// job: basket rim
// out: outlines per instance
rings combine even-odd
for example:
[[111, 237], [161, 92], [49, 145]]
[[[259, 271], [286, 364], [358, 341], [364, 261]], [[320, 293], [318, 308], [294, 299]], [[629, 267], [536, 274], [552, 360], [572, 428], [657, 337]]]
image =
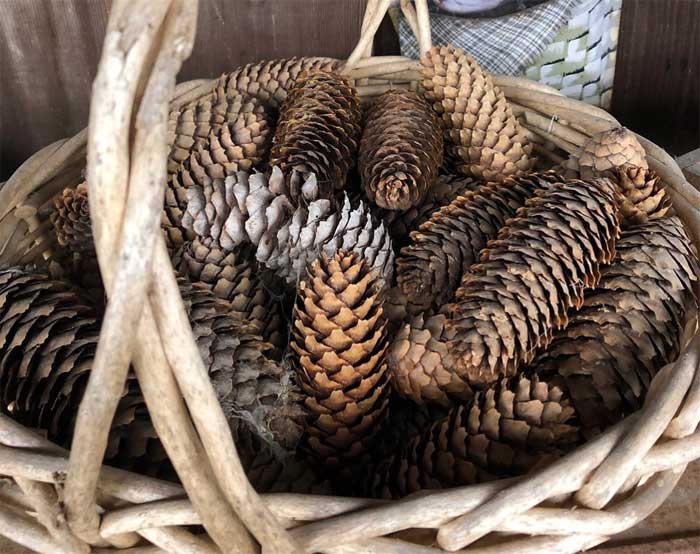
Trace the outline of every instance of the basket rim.
[[[239, 463], [235, 451], [215, 450], [203, 440], [202, 464], [215, 470], [202, 481], [190, 482], [183, 487], [104, 467], [99, 475], [101, 490], [133, 505], [112, 510], [95, 520], [97, 473], [92, 492], [82, 484], [76, 496], [75, 480], [84, 466], [100, 472], [100, 460], [77, 465], [74, 452], [69, 454], [0, 414], [0, 473], [15, 477], [20, 494], [44, 524], [53, 516], [64, 522], [47, 530], [0, 505], [0, 532], [40, 552], [58, 552], [68, 545], [81, 552], [90, 544], [111, 543], [109, 551], [118, 552], [143, 536], [156, 545], [170, 544], [179, 553], [193, 537], [177, 526], [204, 524], [217, 545], [232, 538], [244, 553], [254, 548], [245, 527], [270, 551], [348, 552], [360, 542], [370, 552], [395, 552], [408, 543], [378, 537], [412, 527], [438, 528], [438, 544], [447, 550], [462, 548], [490, 531], [527, 532], [541, 536], [512, 539], [499, 548], [501, 553], [520, 552], [525, 548], [556, 548], [572, 552], [598, 544], [649, 514], [673, 489], [688, 462], [700, 458], [700, 432], [696, 431], [700, 410], [700, 330], [689, 325], [680, 358], [657, 374], [646, 407], [540, 472], [520, 478], [427, 493], [399, 501], [384, 502], [365, 499], [293, 494], [258, 495], [236, 470], [220, 467], [221, 462]], [[95, 155], [97, 137], [87, 129], [72, 138], [56, 142], [31, 156], [0, 189], [0, 246], [3, 234], [12, 239], [21, 222], [33, 256], [39, 256], [51, 245], [40, 240], [42, 229], [33, 195], [45, 187], [62, 188], [61, 174], [84, 159], [88, 140], [93, 147], [88, 156], [89, 171], [100, 182], [110, 182]], [[620, 124], [606, 112], [562, 96], [558, 91], [523, 78], [495, 76], [494, 81], [501, 87], [528, 131], [567, 152], [577, 147], [582, 136]], [[123, 2], [110, 17], [110, 28], [142, 29], [147, 21], [166, 28], [160, 47], [173, 58], [162, 67], [151, 67], [150, 96], [120, 99], [127, 108], [150, 101], [154, 111], [168, 111], [168, 99], [184, 104], [210, 90], [216, 80], [192, 80], [174, 87], [174, 76], [192, 41], [194, 12], [176, 1], [179, 11], [155, 10], [138, 22], [126, 21], [134, 8]], [[419, 62], [400, 57], [370, 57], [368, 49], [390, 0], [369, 0], [361, 39], [342, 70], [357, 83], [361, 95], [368, 99], [389, 87], [418, 86]], [[686, 182], [675, 161], [657, 145], [639, 136], [652, 168], [669, 184], [674, 204], [696, 244], [700, 246], [700, 193]], [[145, 283], [133, 302], [151, 306], [156, 337], [170, 345], [166, 330], [185, 343], [192, 340], [188, 323], [178, 316], [179, 295], [165, 284], [149, 295], [145, 288], [151, 273], [144, 269], [128, 275]], [[400, 3], [415, 25], [422, 53], [430, 47], [430, 36], [426, 1]], [[585, 506], [574, 516], [569, 509], [535, 507], [552, 496], [577, 492], [577, 500]], [[96, 212], [107, 227], [145, 224], [144, 214], [112, 217], [98, 202]], [[68, 521], [50, 484], [67, 473]], [[134, 160], [127, 185], [133, 188], [155, 177], [153, 171], [133, 172]], [[128, 206], [126, 184], [113, 182], [115, 205]], [[604, 510], [613, 495], [638, 487], [631, 499]], [[206, 405], [199, 422], [214, 426], [218, 406]], [[108, 55], [119, 54], [121, 45], [106, 43], [99, 71], [106, 71]], [[100, 264], [106, 250], [120, 251], [114, 237], [101, 237]], [[179, 384], [203, 392], [195, 377], [174, 374]], [[182, 500], [183, 492], [193, 493], [194, 482], [206, 489], [198, 501]], [[142, 138], [157, 144], [165, 141], [162, 125]], [[112, 262], [104, 262], [109, 287], [121, 269]], [[213, 513], [222, 502], [227, 506], [226, 531]], [[162, 249], [155, 248], [153, 272], [165, 268]], [[110, 100], [105, 81], [96, 80], [96, 94]], [[201, 551], [218, 552], [215, 547], [194, 538]], [[283, 528], [291, 521], [312, 521], [291, 531]], [[175, 372], [175, 364], [165, 357], [162, 369]], [[646, 474], [655, 473], [645, 486], [637, 487], [639, 480]], [[188, 407], [196, 412], [196, 402], [184, 390]], [[85, 520], [69, 510], [77, 507], [85, 509]], [[184, 359], [194, 368], [198, 363], [185, 355]], [[179, 415], [187, 413], [180, 399]], [[162, 327], [169, 317], [175, 323]], [[154, 31], [149, 39], [157, 45]]]

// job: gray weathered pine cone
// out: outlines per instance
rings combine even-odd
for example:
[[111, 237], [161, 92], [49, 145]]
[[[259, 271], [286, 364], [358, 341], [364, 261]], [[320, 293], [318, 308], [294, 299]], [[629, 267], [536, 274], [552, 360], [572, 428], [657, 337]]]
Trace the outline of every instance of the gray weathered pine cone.
[[411, 240], [408, 246], [404, 247], [396, 260], [397, 283], [408, 300], [411, 314], [429, 308], [439, 309], [442, 305], [451, 300], [461, 281], [462, 277], [477, 260], [479, 253], [501, 228], [535, 192], [561, 180], [553, 171], [523, 176], [509, 177], [502, 183], [490, 183], [456, 198], [448, 205], [434, 212], [429, 219], [410, 235]]
[[660, 368], [676, 359], [687, 315], [698, 307], [693, 288], [697, 285], [698, 263], [697, 254], [690, 238], [677, 217], [659, 219], [625, 230], [617, 244], [617, 252], [614, 262], [602, 270], [602, 278], [597, 288], [587, 293], [582, 308], [572, 315], [568, 326], [557, 334], [548, 349], [531, 366], [547, 380], [558, 378], [561, 385], [567, 388], [580, 418], [582, 427], [588, 434], [593, 434], [609, 426], [640, 407], [653, 377]]
[[349, 169], [354, 166], [361, 132], [361, 105], [356, 91], [347, 79], [337, 74], [318, 70], [312, 70], [300, 74], [289, 90], [287, 97], [281, 107], [270, 158], [270, 165], [279, 167], [288, 180], [288, 195], [296, 206], [301, 195], [301, 188], [309, 175], [315, 174], [321, 197], [330, 199], [336, 191], [344, 189]]
[[201, 188], [191, 188], [188, 193], [189, 197], [187, 212], [183, 218], [183, 225], [200, 236], [214, 238], [226, 251], [251, 242], [256, 248], [256, 259], [290, 283], [297, 283], [306, 265], [323, 252], [331, 256], [340, 248], [361, 253], [374, 272], [389, 283], [393, 268], [393, 251], [390, 237], [383, 223], [377, 222], [363, 202], [353, 209], [346, 195], [342, 203], [319, 197], [319, 191], [314, 175], [309, 175], [301, 189], [303, 202], [295, 207], [288, 195], [286, 179], [280, 170], [274, 167], [270, 176], [240, 172], [225, 179], [215, 179]]
[[532, 361], [538, 349], [548, 347], [555, 330], [565, 327], [568, 321], [568, 310], [581, 307], [585, 290], [596, 286], [600, 277], [600, 265], [610, 263], [614, 257], [616, 240], [619, 234], [618, 210], [613, 184], [606, 179], [585, 181], [572, 180], [551, 185], [529, 200], [508, 223], [482, 253], [480, 263], [473, 266], [464, 277], [451, 310], [448, 327], [456, 333], [448, 345], [454, 360], [453, 368], [460, 376], [476, 386], [488, 385], [502, 377], [514, 375], [521, 365]]
[[526, 173], [533, 168], [534, 159], [531, 155], [532, 147], [501, 90], [494, 85], [490, 75], [482, 70], [474, 58], [460, 49], [449, 45], [434, 47], [421, 58], [424, 94], [426, 98], [442, 118], [445, 128], [445, 140], [452, 145], [450, 158], [458, 161], [456, 168], [460, 173], [489, 181], [499, 181], [510, 175]]
[[[99, 334], [100, 323], [94, 308], [64, 282], [50, 279], [47, 275], [19, 268], [0, 270], [0, 401], [3, 410], [23, 425], [45, 430], [49, 439], [63, 446], [69, 446], [77, 412], [93, 362]], [[209, 291], [181, 282], [180, 287], [199, 350], [235, 435], [242, 424], [282, 450], [294, 448], [301, 435], [303, 415], [299, 402], [299, 394], [291, 383], [291, 373], [264, 356], [270, 346], [252, 333], [225, 301], [214, 298]], [[130, 372], [114, 418], [107, 446], [106, 461], [111, 464], [152, 474], [167, 474], [169, 463], [151, 423], [134, 374]]]
[[181, 254], [179, 269], [182, 276], [212, 291], [215, 296], [231, 303], [232, 310], [240, 314], [262, 338], [273, 345], [274, 349], [271, 354], [274, 359], [280, 360], [286, 348], [288, 340], [288, 324], [283, 305], [285, 287], [283, 283], [268, 271], [260, 267], [254, 259], [254, 250], [250, 244], [246, 244], [229, 251], [222, 249], [214, 239], [197, 237], [186, 245]]
[[385, 209], [405, 211], [422, 204], [426, 194], [435, 183], [443, 154], [442, 126], [431, 107], [416, 92], [399, 89], [391, 89], [375, 100], [365, 115], [365, 124], [360, 145], [358, 164], [362, 179], [363, 190], [370, 201]]
[[399, 498], [420, 490], [449, 488], [523, 474], [575, 447], [581, 441], [574, 409], [564, 391], [553, 385], [523, 376], [496, 382], [485, 390], [477, 393], [471, 402], [455, 407], [442, 419], [437, 421], [421, 434], [406, 443], [402, 449], [377, 462], [368, 468], [363, 492], [370, 497]]

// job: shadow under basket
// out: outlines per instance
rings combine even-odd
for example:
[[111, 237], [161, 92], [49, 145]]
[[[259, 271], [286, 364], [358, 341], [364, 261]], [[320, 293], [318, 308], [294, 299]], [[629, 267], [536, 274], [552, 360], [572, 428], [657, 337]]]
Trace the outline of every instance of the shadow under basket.
[[[329, 496], [256, 493], [246, 478], [224, 416], [198, 354], [174, 279], [150, 279], [173, 271], [158, 228], [160, 183], [164, 182], [168, 109], [207, 94], [214, 82], [203, 80], [175, 85], [175, 75], [192, 48], [197, 12], [195, 0], [120, 2], [113, 3], [92, 99], [89, 128], [72, 138], [49, 145], [25, 162], [0, 189], [0, 266], [38, 263], [51, 255], [53, 236], [43, 207], [65, 187], [79, 182], [87, 154], [94, 235], [109, 302], [88, 389], [80, 405], [81, 418], [90, 425], [77, 425], [70, 453], [0, 414], [0, 534], [38, 553], [256, 553], [434, 553], [457, 550], [476, 554], [573, 553], [599, 544], [642, 521], [668, 497], [689, 462], [700, 457], [700, 369], [700, 335], [694, 320], [688, 327], [679, 360], [658, 372], [644, 408], [539, 472], [523, 477], [421, 494], [393, 502]], [[617, 120], [603, 110], [566, 97], [544, 85], [520, 78], [495, 76], [493, 81], [502, 89], [529, 134], [539, 158], [558, 163], [577, 150], [590, 135], [619, 126]], [[168, 483], [102, 465], [112, 406], [122, 392], [129, 361], [133, 362], [153, 423], [182, 484]], [[390, 87], [419, 88], [420, 63], [403, 57], [370, 57], [372, 40], [391, 1], [369, 0], [358, 45], [342, 68], [366, 103]], [[696, 244], [700, 246], [700, 193], [688, 184], [671, 156], [641, 136], [650, 167], [667, 183], [676, 210]], [[423, 54], [431, 47], [427, 0], [400, 3]], [[430, 529], [429, 546], [416, 543], [414, 529]], [[201, 524], [206, 533], [193, 532]]]

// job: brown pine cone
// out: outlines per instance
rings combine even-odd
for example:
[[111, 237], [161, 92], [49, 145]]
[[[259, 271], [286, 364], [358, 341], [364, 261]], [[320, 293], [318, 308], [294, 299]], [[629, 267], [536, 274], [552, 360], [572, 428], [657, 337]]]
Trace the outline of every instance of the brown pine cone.
[[[371, 454], [372, 460], [380, 460], [399, 452], [408, 442], [421, 435], [435, 422], [445, 417], [448, 412], [448, 408], [435, 404], [417, 404], [412, 400], [405, 398], [394, 391], [390, 394], [388, 412], [380, 431], [376, 445]], [[362, 468], [359, 473], [364, 473], [366, 468]]]
[[306, 441], [311, 452], [330, 466], [335, 466], [342, 460], [355, 459], [366, 451], [375, 436], [386, 413], [389, 390], [387, 386], [389, 375], [384, 357], [387, 346], [386, 323], [383, 313], [383, 304], [377, 278], [373, 277], [369, 266], [358, 254], [340, 250], [332, 257], [323, 255], [312, 262], [307, 269], [306, 279], [299, 284], [297, 303], [294, 310], [293, 340], [290, 345], [298, 357], [294, 361], [298, 383], [306, 395], [304, 402], [308, 415], [306, 430]]
[[457, 170], [465, 175], [488, 181], [501, 181], [507, 176], [530, 172], [535, 160], [531, 156], [532, 148], [502, 91], [494, 85], [490, 75], [483, 70], [472, 57], [460, 49], [450, 46], [433, 47], [421, 60], [424, 92], [426, 98], [441, 117], [446, 128], [445, 141], [451, 143], [451, 157], [462, 160], [457, 165]]
[[644, 149], [631, 131], [623, 127], [618, 127], [611, 130], [597, 133], [590, 137], [581, 148], [577, 155], [572, 155], [565, 166], [569, 168], [571, 178], [580, 176], [581, 179], [589, 179], [594, 177], [609, 176], [611, 171], [617, 168], [631, 166], [648, 169], [648, 166]]
[[[80, 295], [60, 281], [52, 280], [43, 274], [12, 268], [0, 272], [0, 407], [14, 419], [27, 426], [45, 430], [49, 439], [63, 446], [69, 446], [79, 404], [92, 367], [99, 333], [100, 322], [94, 309]], [[234, 432], [242, 421], [254, 421], [257, 432], [277, 442], [280, 448], [292, 448], [301, 435], [301, 415], [297, 392], [290, 387], [290, 373], [264, 356], [269, 346], [251, 333], [226, 303], [215, 298], [207, 291], [181, 282], [181, 291], [199, 348]], [[130, 373], [113, 422], [105, 460], [111, 464], [152, 474], [167, 474], [167, 457], [152, 426], [135, 377]]]
[[459, 404], [469, 400], [474, 396], [469, 384], [451, 369], [450, 354], [447, 345], [454, 337], [454, 332], [446, 329], [447, 317], [442, 313], [431, 315], [426, 312], [414, 316], [399, 329], [390, 344], [387, 354], [387, 361], [391, 376], [392, 387], [401, 395], [419, 404], [437, 404], [448, 407], [455, 403]]
[[618, 211], [612, 183], [605, 179], [586, 181], [572, 180], [552, 185], [529, 200], [526, 204], [481, 254], [481, 261], [466, 274], [457, 293], [448, 326], [456, 335], [448, 344], [454, 359], [454, 371], [475, 386], [487, 385], [502, 377], [514, 375], [521, 364], [532, 362], [538, 348], [546, 348], [551, 341], [553, 331], [567, 326], [569, 309], [582, 307], [584, 290], [596, 286], [600, 277], [599, 267], [612, 261], [619, 232]]
[[574, 447], [580, 440], [575, 413], [568, 398], [562, 390], [533, 378], [517, 377], [512, 379], [499, 381], [486, 390], [478, 392], [471, 402], [452, 409], [447, 416], [431, 425], [424, 433], [407, 443], [402, 450], [382, 460], [370, 468], [364, 491], [370, 497], [399, 498], [420, 490], [447, 488], [491, 480], [501, 477], [523, 474]]
[[620, 210], [622, 228], [626, 228], [668, 215], [672, 210], [672, 201], [664, 185], [654, 171], [634, 166], [626, 166], [616, 169], [613, 178], [617, 184], [621, 194]]
[[301, 187], [307, 202], [295, 208], [288, 195], [287, 180], [276, 166], [270, 176], [240, 172], [223, 180], [216, 179], [200, 188], [190, 188], [187, 212], [183, 217], [183, 226], [200, 236], [214, 238], [226, 251], [248, 242], [256, 246], [256, 259], [289, 283], [296, 283], [303, 274], [306, 264], [323, 252], [331, 256], [340, 248], [359, 252], [372, 268], [374, 273], [388, 283], [391, 279], [393, 268], [393, 250], [390, 237], [383, 224], [377, 222], [362, 202], [354, 209], [345, 195], [343, 204], [319, 196], [319, 191], [315, 177], [310, 175]]
[[301, 187], [312, 172], [316, 177], [321, 197], [331, 198], [336, 190], [344, 189], [349, 169], [354, 165], [361, 129], [361, 109], [359, 97], [353, 86], [344, 78], [336, 74], [317, 70], [300, 74], [289, 93], [281, 108], [279, 122], [274, 136], [270, 165], [278, 166], [289, 179], [289, 191], [291, 200], [298, 206], [301, 193]]
[[[448, 205], [433, 213], [429, 220], [422, 224], [418, 230], [411, 233], [411, 242], [396, 259], [397, 283], [410, 303], [419, 309], [438, 308], [452, 299], [463, 276], [478, 259], [478, 254], [497, 233], [505, 223], [535, 192], [561, 180], [554, 172], [507, 178], [503, 183], [489, 183], [472, 192], [467, 193], [455, 199]], [[413, 308], [413, 313], [420, 310]]]
[[223, 85], [219, 84], [209, 95], [170, 113], [169, 130], [169, 141], [171, 149], [168, 161], [168, 179], [161, 222], [169, 249], [175, 251], [195, 236], [182, 227], [181, 220], [187, 205], [187, 190], [192, 187], [200, 187], [214, 179], [221, 179], [240, 170], [249, 170], [262, 167], [263, 161], [267, 159], [271, 141], [270, 117], [260, 100], [234, 92], [227, 95]]
[[416, 92], [399, 89], [391, 89], [375, 100], [365, 116], [366, 123], [362, 134], [358, 163], [362, 178], [363, 189], [368, 198], [381, 208], [404, 211], [421, 204], [428, 190], [434, 185], [443, 155], [443, 144], [441, 123], [429, 105]]
[[431, 217], [435, 211], [448, 204], [458, 196], [478, 188], [483, 184], [470, 178], [451, 174], [439, 175], [434, 185], [428, 191], [421, 204], [403, 212], [392, 210], [377, 209], [377, 216], [382, 219], [389, 229], [391, 236], [395, 243], [407, 241], [409, 233], [417, 228]]
[[221, 86], [225, 89], [227, 95], [235, 95], [235, 93], [243, 93], [261, 100], [268, 107], [277, 108], [283, 104], [289, 90], [302, 73], [318, 70], [329, 72], [337, 71], [341, 67], [342, 62], [333, 58], [311, 57], [263, 61], [243, 66], [231, 73], [223, 75], [220, 79]]
[[91, 227], [88, 199], [88, 191], [87, 182], [82, 182], [75, 189], [65, 188], [60, 196], [53, 198], [53, 209], [50, 214], [50, 220], [54, 229], [59, 245], [66, 247], [70, 253], [84, 253], [93, 254], [95, 250]]
[[271, 119], [261, 101], [253, 97], [239, 93], [228, 95], [220, 82], [211, 93], [178, 109], [171, 111], [169, 118], [169, 142], [171, 149], [168, 161], [168, 173], [176, 173], [180, 168], [180, 164], [187, 161], [193, 152], [197, 152], [201, 163], [206, 169], [209, 177], [222, 177], [240, 169], [247, 171], [260, 166], [263, 160], [267, 158], [272, 135], [270, 131]]
[[571, 317], [568, 327], [556, 335], [549, 349], [533, 363], [534, 370], [549, 380], [558, 376], [561, 384], [568, 389], [584, 430], [589, 434], [593, 434], [618, 421], [641, 406], [652, 378], [660, 368], [676, 359], [687, 314], [693, 313], [697, 306], [693, 288], [697, 285], [698, 259], [690, 238], [677, 217], [659, 219], [625, 230], [617, 244], [617, 252], [614, 262], [603, 270], [602, 278], [597, 288], [586, 295], [583, 307]]
[[230, 302], [232, 310], [239, 313], [242, 319], [251, 325], [255, 333], [261, 335], [264, 340], [272, 344], [274, 349], [270, 354], [275, 360], [280, 360], [288, 341], [287, 323], [283, 307], [284, 283], [277, 280], [254, 261], [254, 252], [250, 244], [226, 252], [214, 239], [197, 237], [183, 249], [179, 270], [181, 274], [191, 282], [195, 282], [212, 291], [216, 297]]

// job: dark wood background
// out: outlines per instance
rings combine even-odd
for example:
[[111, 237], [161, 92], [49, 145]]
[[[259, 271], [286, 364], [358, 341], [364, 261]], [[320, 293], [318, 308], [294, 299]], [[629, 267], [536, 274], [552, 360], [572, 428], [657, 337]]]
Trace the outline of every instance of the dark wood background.
[[[44, 145], [77, 132], [86, 125], [91, 84], [94, 77], [111, 0], [0, 0], [0, 179], [5, 179], [27, 157]], [[700, 0], [624, 0], [613, 110], [621, 121], [677, 154], [700, 146]], [[180, 79], [214, 77], [243, 63], [266, 58], [311, 55], [347, 57], [358, 38], [365, 0], [201, 0], [197, 37], [192, 57], [185, 64]], [[398, 42], [389, 22], [385, 20], [374, 48], [378, 54], [398, 53]]]

